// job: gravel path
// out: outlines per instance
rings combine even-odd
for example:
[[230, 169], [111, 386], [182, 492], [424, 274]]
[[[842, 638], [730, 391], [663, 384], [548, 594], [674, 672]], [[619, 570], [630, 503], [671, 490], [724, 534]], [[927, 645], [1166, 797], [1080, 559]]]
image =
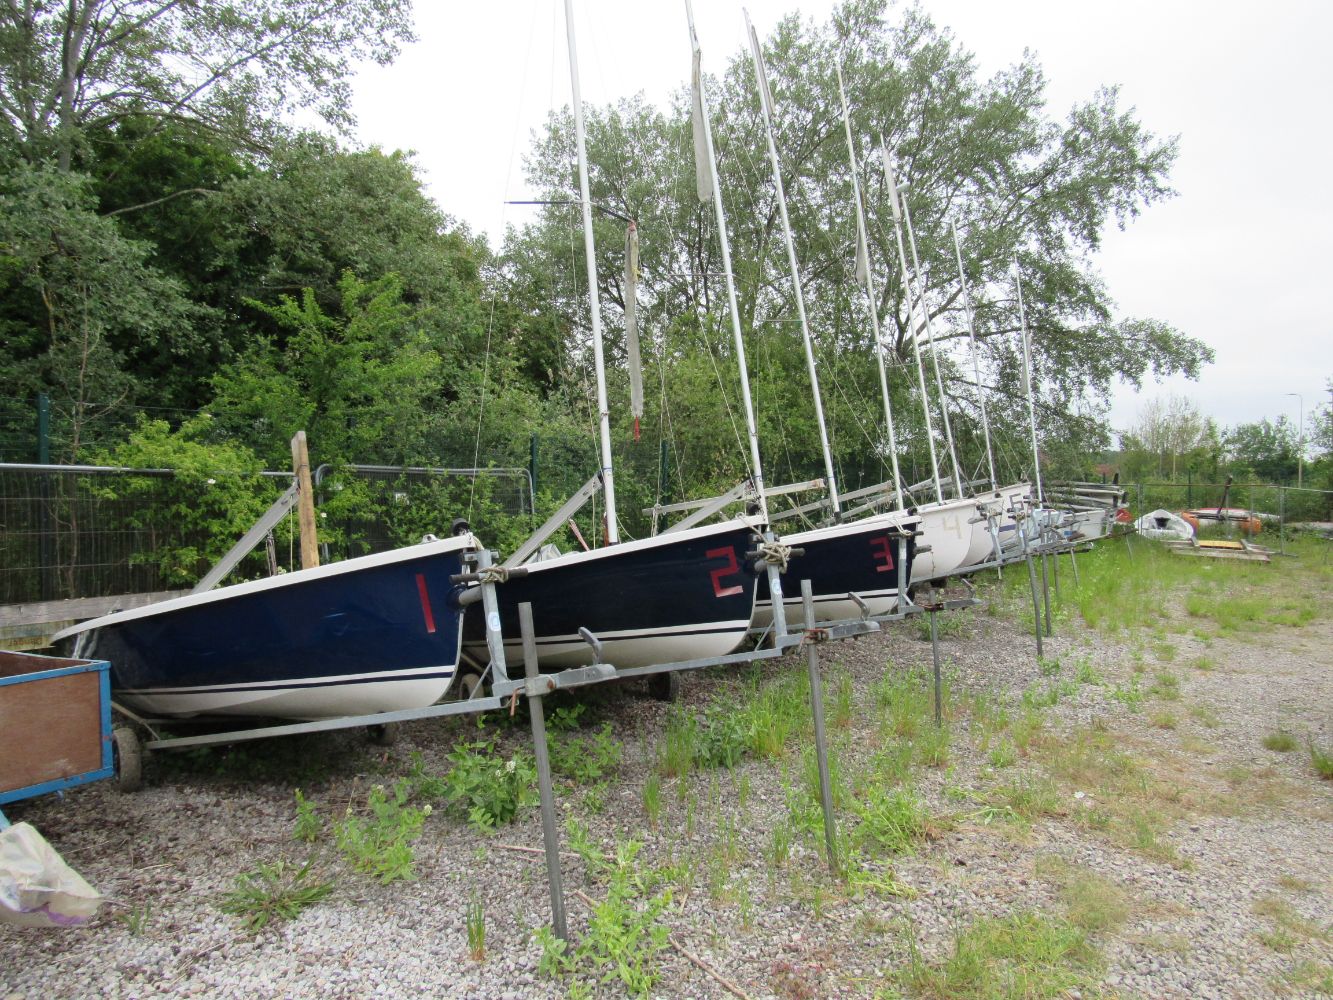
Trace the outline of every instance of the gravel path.
[[[899, 978], [912, 957], [938, 968], [962, 931], [980, 920], [1031, 912], [1062, 921], [1078, 904], [1070, 886], [1098, 887], [1112, 914], [1084, 927], [1098, 956], [1071, 995], [1143, 997], [1319, 996], [1333, 974], [1333, 784], [1313, 776], [1306, 734], [1333, 749], [1333, 630], [1326, 593], [1314, 622], [1225, 638], [1176, 629], [1111, 637], [1060, 621], [1042, 668], [1012, 597], [1001, 613], [969, 612], [942, 642], [950, 685], [948, 753], [909, 777], [931, 813], [926, 838], [895, 858], [860, 856], [850, 883], [829, 876], [821, 837], [796, 830], [791, 805], [804, 780], [802, 750], [660, 781], [660, 807], [645, 805], [671, 710], [630, 686], [594, 696], [587, 714], [609, 723], [624, 752], [615, 778], [603, 785], [557, 788], [558, 805], [607, 854], [632, 839], [642, 845], [629, 868], [651, 875], [646, 894], [671, 889], [654, 997], [734, 996], [800, 998], [913, 995]], [[251, 934], [218, 906], [240, 874], [281, 859], [302, 863], [310, 849], [293, 839], [295, 786], [327, 816], [364, 803], [368, 789], [406, 774], [416, 753], [429, 773], [442, 773], [455, 742], [479, 738], [474, 721], [411, 724], [392, 748], [371, 747], [356, 733], [322, 735], [227, 755], [212, 751], [152, 762], [144, 791], [123, 796], [108, 782], [7, 809], [11, 821], [30, 821], [112, 902], [90, 927], [68, 931], [0, 928], [0, 1000], [100, 996], [544, 998], [567, 996], [571, 984], [538, 972], [542, 949], [530, 932], [550, 919], [537, 810], [492, 833], [482, 833], [440, 810], [428, 817], [416, 848], [417, 880], [386, 885], [352, 870], [324, 835], [314, 863], [334, 892], [295, 918]], [[914, 623], [822, 650], [837, 768], [853, 796], [894, 741], [885, 737], [874, 689], [883, 677], [930, 664], [930, 646]], [[573, 937], [587, 932], [590, 908], [612, 890], [573, 850], [563, 865]], [[686, 675], [681, 698], [688, 709], [751, 697], [734, 672]], [[483, 903], [487, 935], [485, 960], [470, 958], [464, 913]], [[485, 732], [509, 751], [527, 745], [526, 728], [492, 721]], [[1030, 779], [1054, 798], [1024, 816], [1012, 794]], [[756, 672], [767, 683], [804, 670], [795, 657]], [[1265, 749], [1262, 740], [1280, 729], [1298, 737], [1290, 753]], [[583, 980], [595, 996], [624, 996], [623, 985]], [[855, 813], [846, 802], [838, 818], [846, 835]]]

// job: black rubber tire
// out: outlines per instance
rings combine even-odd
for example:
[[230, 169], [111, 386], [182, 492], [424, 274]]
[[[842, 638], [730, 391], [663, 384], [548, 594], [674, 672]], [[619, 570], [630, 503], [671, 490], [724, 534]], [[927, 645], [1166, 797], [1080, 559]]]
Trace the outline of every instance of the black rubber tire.
[[144, 752], [140, 741], [134, 730], [128, 727], [118, 727], [112, 731], [113, 763], [120, 791], [131, 794], [142, 787], [142, 773]]
[[401, 724], [394, 722], [380, 724], [372, 725], [367, 727], [367, 737], [372, 744], [386, 747], [394, 745], [397, 741]]
[[652, 675], [648, 680], [648, 687], [650, 695], [657, 700], [669, 703], [676, 703], [680, 697], [680, 679], [678, 673], [674, 671]]

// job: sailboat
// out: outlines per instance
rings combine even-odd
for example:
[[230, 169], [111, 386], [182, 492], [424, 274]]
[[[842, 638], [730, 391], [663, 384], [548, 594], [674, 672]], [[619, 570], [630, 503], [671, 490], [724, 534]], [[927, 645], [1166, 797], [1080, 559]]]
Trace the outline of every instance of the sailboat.
[[[813, 348], [772, 125], [772, 100], [758, 36], [746, 13], [746, 21], [771, 170], [783, 230], [795, 304], [800, 325], [824, 463], [829, 504], [835, 523], [781, 536], [783, 543], [801, 549], [803, 554], [793, 557], [786, 568], [789, 580], [810, 580], [817, 620], [828, 621], [890, 614], [898, 606], [901, 581], [911, 580], [917, 561], [915, 538], [920, 519], [914, 512], [900, 510], [841, 524], [841, 506], [833, 460], [827, 432]], [[768, 591], [767, 580], [761, 577], [756, 609], [756, 624], [763, 626], [772, 615], [773, 596]], [[799, 596], [784, 596], [784, 606], [795, 612], [799, 604]]]
[[480, 547], [475, 536], [464, 534], [201, 592], [89, 620], [57, 633], [52, 642], [72, 646], [72, 656], [109, 660], [116, 702], [151, 716], [187, 717], [216, 715], [311, 720], [426, 707], [442, 697], [453, 681], [460, 653], [458, 588], [449, 578], [463, 571], [464, 558]]
[[[525, 571], [497, 587], [498, 614], [507, 657], [521, 656], [518, 606], [531, 603], [538, 661], [544, 670], [604, 662], [627, 669], [724, 655], [736, 649], [748, 634], [755, 603], [757, 574], [748, 555], [764, 528], [762, 520], [745, 517], [627, 542], [619, 540], [588, 169], [572, 1], [564, 0], [566, 23], [598, 411], [601, 469], [593, 481], [604, 495], [607, 546], [555, 556], [530, 542], [504, 562], [507, 569], [521, 564]], [[486, 654], [484, 612], [479, 606], [469, 613], [465, 626], [465, 645], [468, 655], [480, 666]], [[538, 532], [560, 525], [568, 514], [561, 511]]]
[[[929, 311], [920, 288], [913, 294], [912, 270], [908, 267], [904, 241], [904, 221], [908, 221], [907, 232], [915, 253], [915, 244], [905, 201], [901, 202], [888, 147], [881, 138], [882, 163], [893, 216], [897, 254], [907, 296], [908, 322], [912, 329], [912, 345], [925, 424], [936, 501], [916, 506], [915, 511], [921, 518], [921, 549], [929, 549], [920, 554], [913, 568], [912, 583], [942, 580], [954, 574], [969, 564], [968, 557], [979, 534], [978, 527], [984, 519], [980, 517], [976, 501], [963, 495], [962, 482], [955, 457], [953, 482], [956, 498], [945, 500], [936, 449], [919, 335], [922, 329], [929, 330]], [[922, 315], [919, 325], [915, 320], [914, 311], [919, 308]], [[941, 388], [941, 406], [947, 416], [947, 409]], [[951, 435], [945, 434], [953, 455]]]
[[982, 423], [985, 454], [989, 476], [986, 489], [976, 495], [980, 511], [987, 521], [991, 544], [974, 544], [968, 555], [968, 566], [976, 566], [991, 561], [1002, 564], [1018, 557], [1019, 542], [1015, 512], [1022, 510], [1031, 491], [1030, 484], [1022, 481], [1001, 487], [996, 473], [985, 394], [982, 388], [975, 329], [975, 317], [963, 262], [956, 224], [950, 226], [964, 307], [977, 397]]

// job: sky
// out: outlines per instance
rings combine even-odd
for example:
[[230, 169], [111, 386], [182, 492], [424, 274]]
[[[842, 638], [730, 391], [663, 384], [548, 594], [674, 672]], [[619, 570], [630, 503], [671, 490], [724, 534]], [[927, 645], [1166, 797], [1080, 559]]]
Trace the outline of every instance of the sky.
[[[1333, 376], [1333, 314], [1326, 291], [1333, 282], [1333, 130], [1328, 129], [1333, 67], [1326, 45], [1333, 34], [1333, 4], [1293, 0], [1258, 7], [1225, 0], [1209, 2], [1122, 0], [922, 0], [921, 6], [975, 56], [983, 77], [1010, 66], [1031, 50], [1046, 73], [1048, 114], [1057, 119], [1105, 85], [1120, 86], [1121, 102], [1156, 136], [1179, 136], [1179, 156], [1170, 178], [1177, 197], [1150, 207], [1123, 230], [1109, 226], [1095, 262], [1122, 317], [1154, 317], [1210, 344], [1217, 354], [1200, 379], [1117, 387], [1112, 396], [1111, 425], [1119, 430], [1133, 425], [1143, 401], [1172, 394], [1186, 397], [1224, 426], [1284, 415], [1293, 423], [1329, 402], [1328, 382]], [[498, 244], [506, 225], [522, 225], [533, 209], [503, 204], [528, 197], [521, 163], [532, 134], [550, 110], [570, 101], [563, 7], [559, 0], [494, 0], [482, 5], [417, 0], [418, 39], [391, 67], [363, 66], [353, 84], [359, 143], [412, 151], [428, 191], [441, 208]], [[690, 54], [683, 1], [576, 0], [575, 20], [584, 102], [602, 104], [641, 91], [660, 105], [688, 79]], [[746, 42], [739, 0], [697, 0], [695, 14], [706, 71], [718, 73]], [[832, 0], [750, 0], [747, 9], [762, 37], [787, 13], [826, 22]]]

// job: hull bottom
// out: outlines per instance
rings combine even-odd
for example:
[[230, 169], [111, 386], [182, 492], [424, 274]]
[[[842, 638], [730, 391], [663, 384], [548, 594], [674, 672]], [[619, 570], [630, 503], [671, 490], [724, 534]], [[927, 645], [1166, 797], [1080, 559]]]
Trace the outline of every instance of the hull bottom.
[[426, 707], [441, 699], [453, 680], [454, 666], [401, 671], [399, 676], [384, 672], [336, 677], [320, 677], [247, 685], [221, 685], [214, 687], [127, 689], [116, 692], [116, 700], [134, 710], [152, 716], [188, 718], [194, 716], [270, 717], [298, 721], [310, 721]]
[[[602, 645], [602, 661], [618, 668], [634, 668], [728, 655], [739, 647], [749, 632], [749, 620], [706, 623], [678, 630], [609, 632], [595, 634]], [[539, 636], [536, 643], [540, 667], [545, 671], [591, 665], [594, 659], [591, 647], [579, 635]], [[507, 669], [512, 678], [523, 674], [523, 651], [521, 641], [506, 641], [504, 646]], [[485, 642], [465, 642], [464, 655], [477, 665], [488, 663], [489, 657]]]

